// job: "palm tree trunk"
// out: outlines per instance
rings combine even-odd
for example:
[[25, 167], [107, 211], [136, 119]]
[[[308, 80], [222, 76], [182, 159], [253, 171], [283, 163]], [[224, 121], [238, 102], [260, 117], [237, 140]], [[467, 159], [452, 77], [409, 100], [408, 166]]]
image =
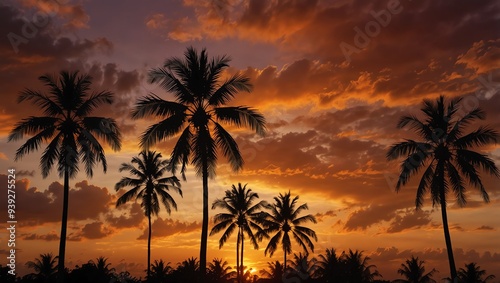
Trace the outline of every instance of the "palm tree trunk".
[[286, 251], [284, 251], [284, 266], [283, 264], [284, 268], [283, 271], [285, 272], [286, 271], [286, 267], [287, 255]]
[[66, 245], [67, 223], [68, 212], [69, 190], [69, 174], [68, 169], [65, 169], [64, 178], [63, 204], [62, 219], [61, 224], [60, 243], [59, 247], [58, 266], [58, 274], [59, 282], [64, 283], [65, 281], [65, 253]]
[[240, 262], [241, 268], [241, 274], [242, 282], [244, 279], [244, 265], [243, 261], [244, 243], [244, 234], [242, 230], [241, 232], [241, 252], [240, 254], [241, 258]]
[[205, 155], [202, 162], [203, 170], [202, 174], [203, 190], [203, 213], [202, 228], [200, 250], [200, 271], [201, 281], [205, 283], [206, 266], [207, 248], [208, 226], [208, 163]]
[[454, 280], [456, 279], [457, 275], [452, 247], [451, 239], [448, 224], [446, 206], [444, 191], [443, 189], [440, 194], [441, 194], [441, 207], [443, 226], [444, 233], [447, 251], [450, 269], [451, 277], [451, 282], [455, 282]]
[[240, 238], [241, 228], [238, 227], [237, 244], [236, 252], [236, 256], [237, 266], [236, 265], [237, 273], [237, 282], [240, 283], [241, 283], [240, 268], [240, 258], [239, 254], [240, 250]]
[[148, 247], [147, 266], [147, 282], [150, 282], [151, 279], [150, 268], [151, 247], [151, 238], [152, 230], [151, 219], [151, 215], [149, 212], [148, 217], [149, 230], [148, 237]]

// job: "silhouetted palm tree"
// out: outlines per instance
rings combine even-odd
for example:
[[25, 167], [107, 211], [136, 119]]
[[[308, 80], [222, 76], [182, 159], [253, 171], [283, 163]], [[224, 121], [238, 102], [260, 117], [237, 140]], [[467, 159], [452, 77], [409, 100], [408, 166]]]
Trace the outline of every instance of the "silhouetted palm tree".
[[148, 220], [148, 256], [147, 263], [148, 269], [147, 273], [148, 279], [150, 276], [150, 257], [151, 253], [150, 249], [151, 243], [151, 216], [156, 216], [160, 211], [160, 202], [164, 205], [169, 216], [173, 207], [177, 211], [177, 204], [169, 192], [170, 188], [174, 190], [182, 196], [181, 185], [177, 177], [173, 176], [169, 177], [163, 177], [164, 173], [168, 171], [167, 165], [169, 161], [161, 159], [162, 155], [153, 151], [142, 151], [138, 157], [133, 157], [131, 163], [123, 163], [118, 170], [121, 172], [127, 170], [129, 173], [138, 178], [123, 177], [115, 186], [115, 190], [118, 191], [122, 188], [131, 186], [132, 188], [119, 197], [116, 204], [117, 207], [124, 204], [133, 199], [141, 199], [141, 205]]
[[489, 275], [485, 277], [487, 278], [482, 278], [486, 275], [486, 271], [481, 269], [476, 263], [472, 262], [473, 263], [465, 264], [465, 270], [464, 268], [460, 268], [457, 274], [457, 276], [459, 280], [458, 282], [463, 283], [485, 283], [490, 280], [494, 279], [496, 277], [493, 275]]
[[320, 278], [329, 283], [334, 282], [345, 282], [345, 276], [343, 276], [345, 273], [344, 263], [341, 256], [337, 256], [336, 252], [334, 248], [329, 248], [331, 249], [326, 249], [325, 255], [321, 254], [319, 255], [319, 259], [317, 263], [317, 270], [315, 275]]
[[235, 272], [229, 270], [233, 269], [228, 265], [227, 261], [224, 261], [221, 259], [214, 258], [213, 261], [209, 263], [208, 274], [207, 273], [208, 281], [208, 282], [215, 283], [221, 283], [230, 282], [230, 280], [233, 276]]
[[63, 205], [61, 231], [58, 261], [58, 270], [64, 282], [67, 221], [68, 211], [69, 179], [74, 178], [79, 170], [78, 163], [83, 162], [87, 176], [92, 177], [94, 164], [101, 163], [105, 173], [107, 169], [107, 164], [103, 148], [97, 139], [102, 139], [116, 151], [121, 148], [120, 133], [114, 119], [101, 117], [89, 117], [88, 115], [101, 104], [112, 104], [113, 96], [111, 92], [105, 91], [89, 94], [92, 81], [91, 77], [87, 75], [78, 75], [78, 72], [71, 72], [62, 71], [58, 79], [48, 75], [38, 77], [49, 89], [49, 93], [45, 94], [39, 91], [27, 89], [21, 92], [18, 102], [29, 101], [42, 109], [45, 116], [38, 117], [32, 116], [21, 120], [9, 134], [8, 142], [23, 139], [25, 135], [33, 135], [17, 150], [15, 160], [19, 160], [28, 153], [38, 150], [43, 142], [49, 142], [41, 157], [40, 164], [43, 178], [47, 178], [55, 162], [60, 177], [64, 179]]
[[308, 248], [314, 253], [314, 245], [311, 240], [311, 237], [317, 241], [316, 233], [311, 229], [300, 225], [306, 222], [311, 222], [316, 223], [316, 219], [311, 214], [299, 217], [299, 215], [303, 210], [307, 210], [308, 208], [307, 204], [303, 204], [297, 207], [296, 206], [299, 195], [292, 199], [290, 192], [283, 194], [280, 193], [278, 197], [274, 197], [275, 203], [269, 207], [272, 213], [262, 212], [261, 219], [266, 234], [276, 233], [270, 240], [265, 250], [265, 256], [268, 252], [272, 256], [277, 249], [280, 242], [282, 246], [284, 254], [284, 266], [286, 271], [286, 262], [287, 254], [290, 254], [292, 250], [291, 246], [290, 233], [291, 233], [296, 242], [302, 247], [305, 252], [308, 252]]
[[150, 278], [148, 278], [148, 281], [152, 283], [160, 283], [167, 282], [168, 276], [172, 273], [173, 269], [170, 265], [170, 261], [169, 263], [165, 263], [162, 259], [158, 260], [160, 261], [156, 260], [151, 264], [150, 274]]
[[495, 143], [498, 139], [498, 133], [487, 127], [481, 127], [467, 134], [463, 133], [466, 127], [476, 119], [484, 119], [485, 113], [479, 108], [473, 109], [461, 117], [457, 117], [459, 114], [461, 98], [452, 99], [446, 106], [443, 95], [434, 102], [430, 100], [424, 100], [421, 110], [425, 115], [425, 120], [421, 120], [415, 116], [403, 116], [398, 123], [398, 128], [403, 128], [407, 126], [418, 134], [422, 141], [406, 140], [400, 143], [392, 145], [386, 156], [390, 160], [401, 157], [405, 158], [401, 165], [401, 171], [396, 187], [396, 192], [409, 181], [410, 177], [418, 173], [422, 168], [426, 167], [417, 189], [416, 202], [416, 208], [420, 209], [423, 204], [423, 198], [426, 192], [430, 190], [433, 206], [440, 205], [441, 209], [444, 233], [452, 281], [457, 276], [448, 224], [446, 206], [446, 194], [451, 190], [460, 206], [466, 205], [465, 185], [466, 181], [479, 190], [484, 201], [488, 203], [489, 197], [484, 187], [477, 169], [479, 167], [492, 175], [499, 177], [500, 173], [493, 160], [483, 154], [470, 150], [473, 146], [481, 146]]
[[346, 272], [346, 282], [351, 283], [360, 282], [358, 283], [373, 282], [375, 277], [382, 277], [377, 270], [375, 265], [369, 265], [368, 262], [370, 258], [366, 256], [363, 256], [362, 251], [355, 251], [349, 250], [349, 252], [342, 255]]
[[259, 249], [258, 242], [258, 238], [254, 233], [255, 229], [260, 237], [268, 237], [262, 228], [259, 223], [261, 209], [267, 206], [266, 201], [261, 201], [254, 205], [253, 202], [260, 197], [250, 189], [246, 189], [246, 184], [242, 187], [241, 183], [238, 183], [238, 187], [232, 184], [232, 190], [226, 190], [224, 199], [215, 199], [212, 205], [212, 209], [220, 208], [228, 211], [228, 213], [220, 213], [214, 216], [214, 226], [211, 231], [210, 236], [225, 229], [225, 231], [219, 241], [219, 250], [237, 228], [237, 245], [236, 249], [237, 271], [238, 282], [240, 282], [243, 275], [244, 243], [244, 237], [245, 233], [249, 237], [252, 244], [255, 249]]
[[243, 160], [236, 142], [220, 123], [223, 123], [238, 127], [247, 126], [262, 136], [265, 132], [265, 118], [255, 110], [245, 106], [223, 107], [240, 91], [251, 91], [251, 85], [247, 77], [237, 74], [222, 82], [219, 80], [222, 72], [227, 68], [230, 58], [223, 56], [209, 60], [205, 48], [199, 54], [196, 49], [189, 47], [185, 53], [185, 59], [175, 58], [167, 59], [162, 68], [155, 68], [149, 72], [149, 79], [151, 83], [158, 83], [167, 91], [175, 95], [175, 101], [166, 101], [155, 95], [149, 95], [139, 100], [132, 114], [135, 119], [151, 116], [161, 117], [163, 120], [149, 127], [141, 136], [141, 145], [146, 148], [166, 139], [180, 134], [171, 155], [171, 170], [175, 174], [180, 164], [183, 177], [190, 158], [198, 174], [202, 177], [203, 191], [203, 214], [200, 253], [200, 269], [203, 278], [205, 274], [208, 228], [208, 178], [215, 176], [217, 160], [217, 149], [221, 150], [223, 155], [228, 159], [232, 169], [236, 171], [242, 168]]
[[290, 268], [285, 271], [286, 275], [285, 277], [289, 280], [292, 278], [298, 278], [299, 282], [310, 282], [312, 277], [316, 274], [318, 267], [316, 258], [308, 259], [309, 254], [307, 253], [304, 254], [300, 253], [298, 254], [294, 253], [292, 262], [290, 260]]
[[282, 282], [284, 273], [285, 273], [284, 266], [278, 261], [274, 261], [276, 262], [268, 262], [268, 266], [269, 272], [268, 270], [264, 270], [260, 272], [262, 275], [267, 277], [272, 280], [271, 281], [271, 282], [276, 283]]
[[37, 282], [53, 282], [56, 276], [58, 268], [56, 264], [57, 264], [58, 256], [54, 257], [52, 253], [48, 253], [44, 254], [40, 254], [40, 258], [37, 258], [33, 261], [29, 261], [25, 263], [28, 268], [34, 269], [35, 272], [32, 277]]
[[399, 279], [392, 281], [395, 283], [436, 283], [436, 281], [432, 279], [432, 275], [437, 271], [434, 269], [427, 273], [425, 273], [424, 261], [419, 260], [419, 259], [412, 256], [411, 259], [407, 259], [405, 263], [401, 264], [401, 268], [399, 268], [397, 272], [401, 275], [407, 279]]
[[188, 282], [197, 282], [198, 276], [198, 274], [200, 270], [200, 266], [199, 262], [197, 258], [191, 257], [179, 263], [178, 262], [178, 266], [174, 272], [174, 279], [178, 282], [183, 282], [181, 283]]

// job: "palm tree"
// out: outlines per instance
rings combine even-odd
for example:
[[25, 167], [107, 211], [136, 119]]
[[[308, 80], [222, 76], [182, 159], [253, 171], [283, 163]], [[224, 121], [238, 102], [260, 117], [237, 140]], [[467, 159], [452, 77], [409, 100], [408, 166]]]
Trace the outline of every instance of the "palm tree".
[[162, 155], [153, 151], [142, 151], [138, 157], [133, 157], [131, 163], [122, 163], [119, 169], [120, 173], [126, 169], [129, 173], [138, 178], [123, 177], [115, 186], [115, 190], [118, 191], [122, 188], [130, 186], [132, 188], [119, 197], [116, 204], [117, 207], [124, 204], [133, 199], [141, 199], [141, 205], [148, 220], [148, 253], [147, 264], [148, 268], [147, 273], [148, 278], [150, 277], [151, 235], [152, 231], [151, 220], [151, 216], [157, 216], [160, 211], [160, 204], [161, 202], [170, 216], [172, 207], [177, 211], [177, 205], [174, 199], [169, 193], [170, 188], [174, 190], [182, 196], [181, 185], [177, 177], [173, 176], [169, 177], [163, 177], [164, 173], [168, 171], [168, 160], [162, 160]]
[[29, 101], [41, 108], [45, 116], [31, 116], [20, 121], [9, 134], [8, 142], [23, 139], [25, 135], [32, 135], [16, 152], [15, 161], [19, 160], [28, 153], [38, 150], [42, 142], [49, 142], [41, 157], [40, 163], [43, 179], [48, 176], [55, 162], [60, 177], [64, 179], [63, 207], [58, 262], [58, 270], [64, 283], [67, 223], [68, 211], [69, 179], [75, 177], [79, 170], [79, 161], [83, 162], [87, 176], [92, 177], [95, 164], [100, 162], [105, 173], [107, 169], [107, 164], [103, 148], [99, 142], [99, 138], [111, 146], [114, 151], [120, 150], [121, 144], [121, 136], [114, 119], [101, 117], [89, 117], [92, 111], [103, 103], [111, 104], [114, 96], [111, 92], [105, 91], [89, 94], [92, 78], [88, 75], [78, 75], [78, 72], [71, 72], [61, 71], [59, 80], [47, 74], [38, 78], [50, 89], [48, 94], [28, 89], [23, 90], [18, 98], [18, 102]]
[[265, 270], [261, 271], [260, 273], [265, 276], [272, 280], [270, 281], [275, 283], [282, 282], [283, 276], [285, 272], [284, 267], [279, 261], [274, 261], [276, 262], [268, 262], [268, 265], [269, 271]]
[[208, 178], [215, 176], [218, 156], [217, 152], [218, 148], [228, 160], [233, 170], [238, 171], [243, 167], [243, 160], [236, 142], [220, 123], [241, 127], [245, 126], [250, 128], [260, 135], [265, 135], [265, 118], [255, 110], [246, 106], [223, 107], [240, 91], [251, 91], [251, 85], [248, 77], [237, 74], [222, 82], [219, 81], [221, 74], [228, 66], [230, 58], [226, 56], [219, 57], [209, 60], [205, 48], [199, 54], [196, 49], [189, 47], [185, 53], [185, 59], [175, 58], [167, 59], [162, 68], [155, 68], [149, 72], [149, 82], [158, 83], [167, 91], [175, 94], [175, 101], [166, 101], [155, 95], [151, 94], [139, 100], [131, 116], [135, 119], [151, 116], [162, 117], [161, 121], [149, 127], [141, 136], [141, 146], [147, 148], [167, 138], [172, 138], [180, 133], [176, 144], [171, 154], [171, 171], [175, 174], [180, 164], [180, 173], [185, 178], [184, 172], [191, 158], [191, 164], [196, 168], [197, 174], [202, 177], [203, 191], [203, 214], [200, 253], [200, 270], [203, 278], [206, 271], [206, 261], [208, 226]]
[[355, 251], [349, 250], [349, 252], [342, 255], [342, 259], [344, 263], [345, 270], [347, 271], [346, 276], [346, 282], [352, 283], [357, 282], [361, 283], [368, 282], [373, 282], [375, 277], [382, 277], [377, 270], [375, 265], [369, 265], [368, 262], [371, 258], [367, 256], [363, 256], [363, 252], [357, 250]]
[[215, 258], [209, 265], [208, 278], [209, 278], [208, 282], [219, 283], [230, 282], [230, 278], [234, 275], [234, 271], [230, 271], [232, 268], [228, 265], [227, 261], [223, 261], [222, 259]]
[[197, 258], [191, 257], [179, 263], [178, 262], [178, 266], [174, 272], [174, 282], [197, 282], [198, 274], [200, 270], [200, 266], [199, 262]]
[[226, 230], [219, 240], [219, 250], [224, 245], [237, 227], [238, 232], [237, 235], [236, 261], [237, 259], [237, 278], [240, 283], [243, 276], [244, 242], [244, 237], [245, 233], [249, 237], [254, 248], [258, 249], [258, 239], [254, 233], [255, 229], [260, 237], [268, 237], [259, 224], [260, 215], [261, 209], [267, 206], [266, 201], [261, 201], [253, 206], [253, 201], [259, 198], [258, 194], [246, 188], [246, 184], [242, 187], [241, 183], [238, 183], [238, 187], [232, 184], [232, 190], [226, 190], [224, 199], [215, 199], [212, 205], [212, 209], [220, 208], [228, 211], [228, 213], [220, 213], [214, 216], [214, 226], [210, 232], [210, 236], [219, 232], [224, 229]]
[[34, 279], [40, 282], [53, 282], [54, 279], [57, 273], [58, 268], [56, 264], [59, 257], [54, 257], [52, 253], [48, 253], [44, 254], [40, 254], [40, 258], [35, 258], [35, 260], [26, 262], [26, 267], [34, 269], [35, 273], [33, 275]]
[[115, 269], [114, 268], [110, 268], [111, 264], [107, 262], [108, 258], [101, 256], [96, 259], [96, 261], [91, 260], [88, 262], [90, 266], [94, 269], [96, 274], [97, 280], [92, 280], [95, 282], [104, 282], [106, 283], [110, 281], [114, 276]]
[[401, 165], [401, 171], [396, 187], [397, 192], [408, 182], [411, 176], [417, 174], [422, 168], [426, 167], [417, 189], [416, 202], [416, 208], [420, 209], [423, 204], [423, 198], [426, 192], [430, 190], [433, 206], [440, 205], [451, 276], [452, 280], [457, 276], [448, 224], [446, 206], [446, 195], [451, 189], [456, 197], [457, 204], [464, 207], [466, 203], [466, 180], [471, 185], [478, 188], [484, 201], [489, 203], [489, 198], [477, 169], [479, 166], [488, 173], [495, 176], [500, 177], [500, 173], [493, 160], [483, 154], [470, 150], [473, 146], [481, 146], [496, 143], [499, 137], [497, 132], [487, 127], [481, 127], [467, 134], [463, 133], [466, 127], [476, 119], [485, 119], [485, 112], [478, 108], [473, 109], [461, 117], [457, 117], [460, 109], [461, 98], [454, 98], [446, 106], [444, 97], [440, 96], [436, 101], [424, 100], [421, 110], [425, 115], [425, 120], [421, 120], [415, 116], [403, 116], [398, 123], [398, 128], [403, 128], [407, 126], [418, 134], [423, 141], [408, 140], [392, 145], [387, 154], [387, 159], [392, 160], [401, 157], [405, 158]]
[[300, 225], [306, 222], [311, 222], [316, 223], [314, 216], [310, 214], [305, 216], [299, 217], [299, 215], [303, 210], [307, 210], [308, 208], [307, 204], [303, 204], [297, 207], [296, 207], [299, 196], [291, 199], [291, 192], [283, 194], [280, 193], [278, 197], [274, 197], [275, 203], [269, 207], [272, 213], [262, 212], [261, 219], [266, 234], [276, 233], [270, 240], [265, 250], [265, 256], [268, 252], [272, 256], [277, 249], [279, 243], [281, 243], [284, 254], [284, 268], [286, 271], [287, 254], [290, 254], [292, 250], [291, 246], [290, 233], [296, 241], [303, 249], [307, 253], [309, 248], [314, 253], [314, 245], [311, 240], [310, 237], [317, 241], [316, 233], [311, 229]]
[[435, 283], [437, 282], [430, 277], [437, 271], [433, 268], [429, 273], [425, 273], [424, 261], [420, 261], [417, 257], [412, 256], [411, 259], [407, 259], [405, 263], [401, 264], [401, 268], [399, 268], [397, 272], [401, 275], [407, 279], [399, 279], [392, 281], [395, 283]]
[[496, 277], [493, 275], [489, 275], [485, 277], [487, 278], [482, 278], [486, 275], [486, 271], [481, 269], [476, 263], [472, 262], [473, 263], [465, 264], [465, 269], [461, 268], [459, 270], [457, 276], [459, 280], [458, 282], [463, 283], [485, 283], [490, 280], [494, 279]]
[[344, 263], [341, 256], [337, 256], [336, 252], [334, 248], [329, 248], [331, 249], [326, 249], [325, 255], [321, 254], [319, 255], [319, 259], [317, 265], [316, 276], [323, 279], [325, 283], [326, 282], [344, 282], [345, 278], [341, 277], [344, 273]]
[[[290, 269], [286, 272], [293, 278], [299, 278], [299, 282], [310, 282], [312, 276], [316, 274], [318, 267], [316, 258], [308, 259], [309, 253], [302, 254], [301, 251], [298, 255], [294, 253], [293, 258], [295, 258], [291, 262], [291, 271]], [[290, 276], [287, 276], [289, 280]]]
[[156, 260], [151, 264], [150, 278], [148, 278], [149, 282], [155, 283], [159, 283], [166, 282], [167, 279], [169, 275], [173, 270], [169, 263], [165, 263], [162, 259], [158, 260], [160, 261]]

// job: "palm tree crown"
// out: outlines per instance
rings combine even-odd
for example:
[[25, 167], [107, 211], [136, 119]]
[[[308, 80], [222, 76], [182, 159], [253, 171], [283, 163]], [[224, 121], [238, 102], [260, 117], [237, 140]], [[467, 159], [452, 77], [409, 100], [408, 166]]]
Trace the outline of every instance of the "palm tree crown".
[[425, 273], [424, 261], [419, 260], [419, 259], [412, 256], [411, 259], [407, 259], [405, 263], [401, 264], [401, 267], [396, 271], [407, 279], [399, 279], [392, 282], [396, 283], [435, 283], [436, 281], [432, 279], [432, 275], [437, 271], [434, 269], [427, 273]]
[[175, 96], [175, 101], [166, 101], [153, 94], [146, 96], [138, 101], [131, 117], [137, 119], [152, 116], [161, 118], [161, 121], [150, 126], [141, 136], [141, 146], [147, 148], [167, 138], [172, 138], [180, 133], [171, 154], [170, 166], [172, 173], [176, 173], [180, 164], [181, 175], [185, 178], [184, 173], [189, 162], [194, 166], [203, 183], [203, 214], [200, 253], [200, 266], [201, 276], [204, 277], [206, 270], [206, 259], [208, 228], [208, 178], [215, 176], [218, 154], [217, 149], [227, 158], [232, 169], [238, 171], [243, 167], [243, 160], [236, 142], [221, 124], [239, 127], [248, 127], [260, 135], [265, 134], [265, 118], [255, 110], [246, 106], [225, 106], [238, 92], [243, 91], [249, 92], [251, 88], [248, 77], [238, 74], [231, 76], [224, 81], [220, 81], [222, 73], [228, 66], [230, 59], [226, 56], [219, 57], [209, 60], [205, 48], [199, 54], [196, 49], [189, 47], [185, 53], [185, 59], [175, 58], [167, 59], [162, 67], [153, 69], [149, 73], [149, 82], [154, 83], [159, 83], [161, 87]]
[[493, 275], [489, 275], [485, 277], [487, 278], [482, 278], [486, 275], [486, 271], [480, 268], [480, 266], [473, 262], [471, 263], [465, 264], [465, 270], [464, 268], [460, 268], [457, 275], [458, 275], [459, 281], [457, 282], [464, 283], [485, 283], [490, 280], [494, 279], [496, 277]]
[[48, 253], [44, 254], [40, 254], [40, 258], [37, 258], [33, 261], [29, 261], [25, 263], [28, 268], [34, 269], [35, 273], [33, 277], [42, 282], [49, 282], [53, 281], [57, 271], [57, 265], [56, 265], [58, 257], [56, 256], [54, 257], [52, 253]]
[[443, 96], [434, 101], [425, 100], [421, 109], [425, 116], [425, 120], [421, 120], [415, 116], [403, 116], [398, 123], [398, 128], [408, 127], [416, 132], [422, 141], [408, 140], [392, 145], [386, 155], [389, 160], [405, 157], [401, 165], [399, 179], [396, 186], [396, 191], [400, 190], [401, 186], [407, 184], [411, 176], [415, 175], [422, 169], [426, 167], [418, 185], [415, 204], [418, 210], [423, 206], [423, 196], [430, 190], [433, 206], [440, 205], [441, 209], [445, 237], [452, 281], [456, 276], [456, 271], [447, 220], [446, 205], [446, 196], [449, 191], [453, 192], [457, 202], [461, 206], [466, 205], [466, 183], [479, 189], [481, 196], [485, 202], [489, 202], [489, 197], [482, 182], [477, 168], [481, 168], [490, 174], [499, 177], [500, 173], [493, 160], [486, 155], [470, 150], [475, 146], [482, 146], [494, 143], [498, 140], [498, 133], [487, 127], [480, 127], [474, 131], [464, 135], [467, 126], [476, 119], [485, 119], [485, 112], [478, 108], [473, 109], [458, 118], [461, 98], [453, 98], [447, 105]]
[[299, 217], [299, 215], [303, 210], [307, 210], [308, 208], [307, 204], [303, 204], [297, 207], [298, 195], [292, 199], [290, 192], [283, 194], [280, 193], [278, 197], [274, 197], [275, 202], [270, 208], [271, 213], [263, 212], [262, 219], [265, 233], [267, 234], [276, 233], [270, 240], [265, 250], [265, 254], [269, 253], [271, 257], [277, 249], [280, 242], [281, 242], [284, 254], [284, 265], [286, 270], [286, 256], [292, 252], [290, 236], [290, 233], [297, 243], [307, 252], [309, 248], [313, 253], [314, 249], [314, 245], [310, 238], [312, 238], [317, 241], [316, 233], [311, 229], [300, 225], [307, 222], [316, 223], [316, 219], [311, 214]]
[[170, 188], [174, 190], [182, 196], [182, 192], [178, 178], [174, 176], [168, 177], [163, 177], [164, 173], [168, 171], [168, 160], [161, 160], [162, 155], [153, 151], [142, 151], [138, 157], [133, 157], [131, 163], [123, 163], [120, 167], [120, 172], [126, 170], [137, 178], [123, 177], [115, 186], [115, 190], [118, 191], [122, 188], [131, 186], [132, 188], [119, 197], [116, 204], [117, 208], [133, 199], [141, 199], [141, 205], [148, 220], [148, 267], [147, 271], [148, 281], [151, 277], [150, 272], [151, 267], [150, 264], [151, 224], [151, 217], [157, 215], [160, 211], [160, 204], [163, 204], [168, 214], [171, 213], [172, 208], [177, 209], [177, 204], [169, 192]]
[[104, 91], [89, 94], [92, 78], [88, 75], [78, 75], [78, 72], [71, 72], [61, 71], [58, 79], [48, 75], [38, 77], [49, 89], [48, 94], [28, 89], [21, 92], [18, 102], [29, 101], [42, 109], [44, 116], [37, 117], [33, 116], [21, 120], [9, 134], [8, 142], [23, 139], [25, 135], [32, 135], [16, 152], [16, 161], [31, 152], [38, 150], [43, 142], [49, 143], [41, 156], [40, 165], [44, 179], [48, 176], [55, 163], [60, 177], [64, 178], [63, 206], [59, 252], [58, 270], [61, 275], [60, 281], [64, 282], [66, 241], [69, 188], [69, 179], [75, 177], [79, 170], [80, 161], [84, 163], [86, 174], [91, 178], [93, 174], [93, 167], [98, 163], [102, 164], [104, 173], [107, 169], [107, 164], [103, 148], [98, 139], [104, 140], [115, 151], [120, 150], [121, 144], [121, 136], [114, 119], [110, 118], [87, 116], [101, 104], [111, 104], [113, 100], [112, 92]]
[[[246, 188], [246, 183], [243, 187], [240, 182], [237, 187], [232, 184], [232, 190], [226, 190], [224, 199], [216, 199], [212, 205], [212, 209], [220, 208], [228, 211], [228, 213], [220, 213], [214, 216], [214, 222], [215, 226], [211, 229], [210, 236], [222, 230], [226, 229], [219, 241], [219, 247], [220, 249], [237, 228], [238, 232], [237, 239], [237, 266], [238, 278], [240, 281], [243, 274], [243, 270], [244, 234], [248, 236], [254, 248], [258, 250], [258, 239], [257, 234], [261, 237], [267, 237], [267, 235], [259, 224], [260, 220], [260, 209], [266, 207], [267, 203], [263, 201], [253, 204], [256, 199], [259, 198], [258, 194]], [[258, 232], [254, 235], [254, 230]], [[241, 254], [239, 249], [241, 246]]]

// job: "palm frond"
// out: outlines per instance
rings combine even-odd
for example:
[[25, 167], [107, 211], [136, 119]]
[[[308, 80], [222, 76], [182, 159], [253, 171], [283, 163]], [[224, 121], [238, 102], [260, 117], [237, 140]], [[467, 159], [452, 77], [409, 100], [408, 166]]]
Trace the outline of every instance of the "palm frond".
[[79, 117], [84, 117], [91, 113], [95, 108], [101, 104], [105, 103], [108, 104], [112, 104], [113, 102], [113, 93], [108, 91], [100, 91], [102, 92], [95, 93], [91, 95], [88, 99], [81, 104], [79, 108], [75, 111], [75, 115]]
[[141, 135], [140, 142], [140, 146], [145, 149], [149, 148], [157, 143], [162, 141], [166, 138], [174, 136], [180, 129], [184, 123], [186, 116], [183, 114], [171, 116], [151, 126]]
[[169, 101], [164, 100], [154, 94], [149, 95], [139, 99], [136, 104], [134, 109], [132, 111], [132, 118], [135, 119], [143, 118], [151, 116], [162, 117], [168, 117], [174, 115], [180, 115], [186, 111], [187, 107], [181, 103]]
[[266, 132], [265, 121], [264, 116], [253, 109], [245, 106], [239, 106], [235, 107], [218, 107], [214, 108], [215, 113], [218, 120], [240, 127], [244, 126], [249, 127], [253, 130], [259, 135], [264, 136]]
[[232, 170], [237, 172], [242, 168], [243, 164], [243, 159], [240, 153], [238, 146], [236, 142], [228, 132], [218, 123], [214, 123], [215, 125], [214, 131], [215, 133], [215, 140], [218, 147], [222, 149], [222, 153], [228, 160], [231, 166]]
[[235, 74], [224, 82], [210, 97], [208, 101], [209, 104], [217, 107], [225, 104], [233, 98], [234, 98], [235, 94], [240, 91], [244, 91], [249, 92], [253, 89], [249, 78], [241, 74]]

